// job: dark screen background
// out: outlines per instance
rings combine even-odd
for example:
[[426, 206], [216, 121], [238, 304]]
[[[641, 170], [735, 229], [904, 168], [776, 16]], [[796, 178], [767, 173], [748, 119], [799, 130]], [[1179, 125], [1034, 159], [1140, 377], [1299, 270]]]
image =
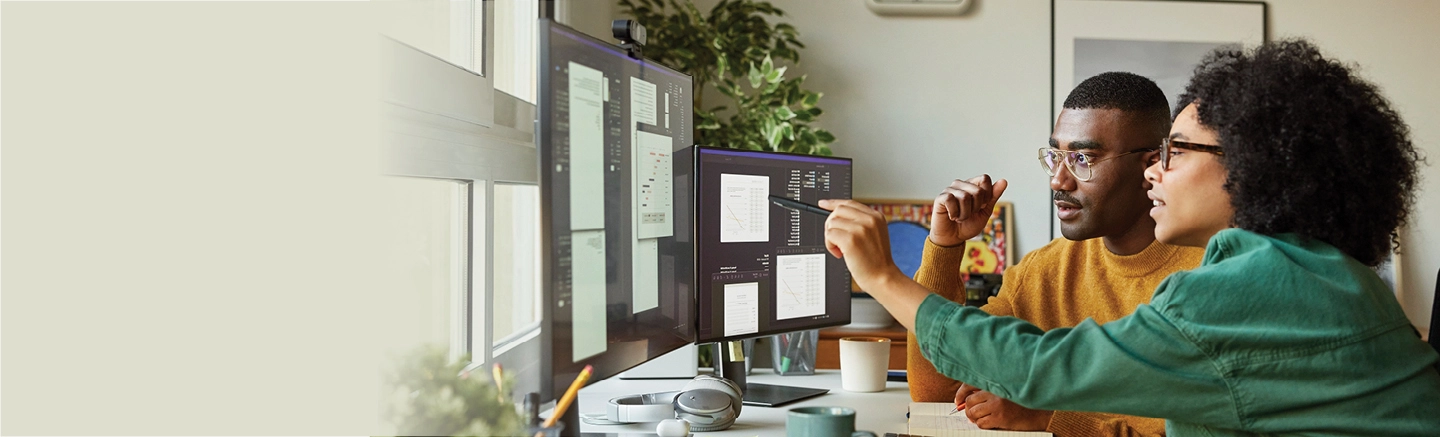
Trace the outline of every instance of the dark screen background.
[[[851, 195], [852, 166], [850, 159], [727, 149], [697, 148], [697, 249], [698, 313], [697, 342], [711, 342], [742, 339], [787, 332], [848, 324], [850, 320], [850, 275], [843, 261], [828, 254], [825, 249], [823, 228], [826, 217], [818, 214], [794, 211], [769, 202], [769, 237], [767, 242], [721, 242], [721, 174], [763, 175], [769, 177], [769, 193], [815, 205], [821, 199], [849, 199]], [[775, 269], [778, 255], [822, 253], [825, 259], [825, 312], [817, 316], [778, 320], [776, 312]], [[753, 333], [725, 336], [725, 283], [759, 282], [759, 330]]]

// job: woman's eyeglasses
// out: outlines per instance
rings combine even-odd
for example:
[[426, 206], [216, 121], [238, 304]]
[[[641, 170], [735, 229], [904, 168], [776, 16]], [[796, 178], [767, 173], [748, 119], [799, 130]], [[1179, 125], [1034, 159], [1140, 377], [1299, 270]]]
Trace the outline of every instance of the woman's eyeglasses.
[[1046, 173], [1052, 177], [1056, 175], [1056, 168], [1062, 160], [1067, 168], [1079, 181], [1089, 181], [1093, 176], [1093, 166], [1106, 161], [1132, 154], [1153, 151], [1157, 149], [1153, 147], [1134, 150], [1106, 158], [1096, 158], [1081, 151], [1069, 151], [1047, 147], [1039, 149], [1039, 160]]
[[1170, 138], [1164, 138], [1160, 147], [1160, 161], [1162, 169], [1168, 171], [1171, 158], [1178, 153], [1175, 149], [1181, 149], [1214, 154], [1220, 157], [1224, 155], [1222, 148], [1216, 145], [1207, 145], [1175, 140]]

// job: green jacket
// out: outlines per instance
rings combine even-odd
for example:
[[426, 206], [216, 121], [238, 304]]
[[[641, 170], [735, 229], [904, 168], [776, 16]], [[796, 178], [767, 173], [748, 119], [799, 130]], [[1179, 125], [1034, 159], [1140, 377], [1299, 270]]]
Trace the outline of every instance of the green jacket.
[[1107, 412], [1166, 419], [1170, 436], [1231, 435], [1440, 436], [1440, 372], [1436, 371], [1437, 353], [1417, 337], [1391, 291], [1373, 271], [1326, 243], [1293, 235], [1268, 236], [1231, 228], [1210, 239], [1201, 267], [1172, 274], [1159, 285], [1150, 304], [1140, 305], [1132, 315], [1101, 326], [1088, 319], [1076, 327], [1043, 331], [1017, 318], [996, 317], [931, 294], [920, 306], [914, 326], [923, 353], [941, 373], [1031, 408]]

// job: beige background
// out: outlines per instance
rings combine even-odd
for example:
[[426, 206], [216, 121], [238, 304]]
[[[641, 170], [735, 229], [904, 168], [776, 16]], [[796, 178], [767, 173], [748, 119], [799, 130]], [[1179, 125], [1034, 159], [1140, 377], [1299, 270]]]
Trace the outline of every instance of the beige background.
[[377, 198], [373, 32], [367, 24], [364, 3], [135, 3], [7, 2], [0, 6], [3, 51], [3, 257], [3, 434], [184, 434], [375, 434], [376, 347], [392, 330], [377, 260], [381, 211]]
[[[373, 32], [363, 3], [137, 3], [5, 2], [0, 8], [0, 196], [4, 199], [0, 323], [3, 434], [375, 434], [377, 345], [396, 343], [397, 326], [415, 326], [395, 308], [412, 303], [381, 275], [385, 218], [376, 168]], [[954, 178], [985, 172], [1011, 179], [1020, 253], [1038, 248], [1049, 238], [1046, 183], [1031, 154], [1049, 133], [1049, 0], [980, 0], [960, 17], [878, 17], [857, 1], [773, 0], [800, 30], [805, 48], [798, 74], [811, 73], [806, 85], [825, 93], [823, 127], [837, 134], [836, 153], [856, 159], [856, 197], [928, 198]], [[1426, 325], [1440, 257], [1440, 235], [1423, 225], [1439, 218], [1440, 91], [1432, 76], [1439, 67], [1440, 1], [1270, 0], [1271, 35], [1307, 35], [1335, 56], [1358, 63], [1411, 124], [1413, 138], [1431, 159], [1411, 228], [1405, 231], [1401, 301], [1416, 324]], [[610, 0], [577, 0], [565, 4], [573, 24], [597, 34], [617, 14]]]

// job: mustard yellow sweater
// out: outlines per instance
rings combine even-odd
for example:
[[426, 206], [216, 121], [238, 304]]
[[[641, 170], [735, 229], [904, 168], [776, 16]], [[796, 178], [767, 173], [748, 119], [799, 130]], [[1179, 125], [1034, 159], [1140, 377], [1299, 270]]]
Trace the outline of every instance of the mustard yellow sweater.
[[[1148, 303], [1158, 284], [1169, 274], [1199, 266], [1204, 253], [1203, 248], [1186, 248], [1155, 242], [1138, 254], [1123, 256], [1110, 253], [1100, 237], [1077, 242], [1059, 238], [1025, 256], [1023, 262], [1006, 269], [1000, 293], [980, 309], [990, 314], [1019, 317], [1045, 330], [1075, 326], [1088, 317], [1102, 324], [1129, 315], [1139, 304]], [[1047, 430], [1059, 437], [1082, 436], [1144, 436], [1164, 434], [1164, 420], [1110, 414], [1055, 411]], [[947, 299], [964, 303], [965, 294], [959, 271], [964, 245], [949, 248], [935, 245], [926, 240], [922, 264], [916, 275], [917, 282]], [[907, 340], [908, 379], [913, 401], [921, 402], [952, 402], [960, 383], [941, 375], [922, 354], [912, 331]]]

